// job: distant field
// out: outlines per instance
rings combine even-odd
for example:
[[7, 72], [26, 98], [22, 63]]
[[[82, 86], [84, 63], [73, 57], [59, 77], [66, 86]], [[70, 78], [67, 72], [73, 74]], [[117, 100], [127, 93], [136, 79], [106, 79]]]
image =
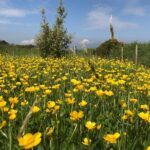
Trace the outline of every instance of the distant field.
[[48, 58], [45, 60], [39, 57], [30, 57], [26, 56], [22, 57], [0, 56], [0, 142], [0, 150], [13, 150], [28, 149], [51, 150], [49, 149], [62, 150], [85, 150], [110, 149], [127, 150], [136, 149], [145, 150], [150, 144], [150, 115], [149, 111], [150, 107], [150, 70], [143, 67], [137, 67], [132, 63], [127, 61], [123, 62], [111, 60], [81, 57], [62, 58], [60, 59]]
[[[14, 56], [40, 56], [40, 52], [36, 47], [24, 46], [9, 45], [5, 44], [0, 44], [0, 54]], [[139, 51], [138, 52], [138, 64], [141, 64], [150, 67], [150, 43], [139, 43], [138, 46]], [[129, 44], [125, 44], [124, 49], [124, 59], [129, 59], [127, 60], [135, 62], [135, 43], [131, 43]], [[121, 59], [121, 50], [119, 51], [117, 50], [112, 53], [110, 57], [112, 60], [112, 58], [116, 58]], [[84, 55], [92, 57], [91, 56], [93, 55], [93, 51], [96, 49], [92, 48], [94, 49], [89, 49], [87, 54], [84, 54]], [[76, 52], [79, 55], [83, 55], [83, 53], [82, 49], [80, 52], [80, 50]]]

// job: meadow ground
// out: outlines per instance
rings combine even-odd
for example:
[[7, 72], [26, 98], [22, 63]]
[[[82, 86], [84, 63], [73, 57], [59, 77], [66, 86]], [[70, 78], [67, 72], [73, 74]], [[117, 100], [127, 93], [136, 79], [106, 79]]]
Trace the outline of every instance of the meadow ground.
[[146, 150], [150, 149], [150, 78], [150, 69], [141, 66], [137, 67], [129, 61], [122, 62], [114, 60], [108, 60], [97, 58], [88, 58], [78, 57], [55, 59], [53, 58], [43, 59], [39, 57], [9, 57], [0, 56], [0, 150], [17, 150], [24, 149], [53, 150], [80, 150], [84, 149], [93, 150], [103, 150], [107, 149], [116, 150]]

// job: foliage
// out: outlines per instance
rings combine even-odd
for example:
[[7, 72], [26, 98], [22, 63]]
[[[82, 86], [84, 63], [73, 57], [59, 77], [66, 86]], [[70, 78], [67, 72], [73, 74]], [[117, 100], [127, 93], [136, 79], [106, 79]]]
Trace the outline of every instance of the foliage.
[[71, 37], [72, 36], [68, 35], [67, 31], [64, 27], [64, 20], [66, 17], [65, 9], [63, 5], [62, 0], [60, 0], [60, 4], [57, 10], [57, 16], [56, 21], [53, 27], [50, 28], [47, 21], [46, 20], [45, 14], [44, 10], [42, 13], [43, 19], [42, 27], [41, 25], [42, 30], [40, 34], [37, 39], [37, 44], [38, 48], [41, 50], [41, 55], [42, 57], [46, 57], [50, 55], [57, 57], [61, 57], [65, 52], [71, 42]]
[[[43, 150], [55, 149], [57, 150], [62, 149], [66, 150], [69, 146], [70, 150], [88, 149], [92, 150], [99, 149], [119, 149], [123, 150], [138, 149], [146, 149], [150, 144], [150, 124], [150, 116], [149, 112], [150, 106], [150, 69], [141, 66], [137, 67], [132, 63], [127, 61], [123, 62], [98, 58], [75, 57], [67, 58], [49, 58], [43, 59], [40, 57], [9, 57], [0, 56], [0, 140], [0, 149], [3, 150], [14, 149], [20, 150], [24, 148], [45, 149]], [[25, 124], [26, 124], [21, 133], [24, 134], [18, 134], [20, 127]], [[29, 116], [27, 121], [27, 114], [31, 115]]]
[[0, 54], [6, 55], [17, 56], [38, 56], [40, 52], [39, 51], [34, 45], [20, 45], [10, 44], [7, 42], [6, 42], [7, 44], [4, 44], [0, 42]]
[[39, 35], [38, 35], [36, 40], [36, 44], [39, 49], [41, 53], [41, 56], [44, 58], [48, 56], [50, 52], [50, 48], [52, 44], [51, 37], [51, 31], [49, 27], [49, 25], [46, 19], [45, 12], [45, 11], [43, 8], [41, 12], [42, 14], [42, 18], [41, 31]]
[[121, 56], [117, 54], [120, 52], [121, 47], [121, 43], [117, 41], [119, 40], [115, 39], [111, 39], [107, 41], [106, 41], [100, 45], [100, 46], [96, 48], [96, 52], [95, 50], [96, 55], [106, 58], [119, 56]]

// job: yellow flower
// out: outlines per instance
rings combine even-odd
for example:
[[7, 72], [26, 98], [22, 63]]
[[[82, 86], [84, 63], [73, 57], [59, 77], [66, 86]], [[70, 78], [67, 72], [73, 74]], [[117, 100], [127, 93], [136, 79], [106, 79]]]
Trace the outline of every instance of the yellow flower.
[[96, 128], [96, 123], [95, 122], [87, 121], [85, 125], [85, 127], [89, 130], [94, 130], [92, 129]]
[[28, 105], [28, 101], [27, 100], [23, 100], [25, 101], [21, 102], [21, 106], [25, 106]]
[[104, 91], [105, 95], [110, 96], [114, 95], [115, 94], [111, 91], [108, 91], [106, 90]]
[[62, 80], [66, 81], [64, 80], [67, 80], [67, 78], [68, 77], [64, 76], [63, 75]]
[[17, 104], [19, 101], [17, 97], [11, 97], [10, 96], [9, 101], [11, 104], [11, 108], [13, 108], [15, 104]]
[[125, 82], [124, 80], [118, 80], [118, 82], [117, 83], [121, 85], [126, 83]]
[[52, 135], [54, 131], [54, 127], [50, 127], [46, 128], [46, 134], [47, 136], [51, 136]]
[[55, 105], [54, 110], [55, 111], [59, 110], [60, 108], [60, 106], [59, 105]]
[[105, 141], [110, 142], [108, 143], [116, 144], [117, 140], [120, 136], [120, 134], [118, 132], [114, 134], [108, 134], [103, 137]]
[[135, 113], [130, 110], [125, 110], [125, 114], [127, 114], [129, 116], [133, 116], [134, 114]]
[[146, 149], [146, 150], [150, 150], [150, 146], [149, 145]]
[[70, 119], [74, 121], [76, 121], [82, 119], [84, 115], [83, 111], [78, 111], [80, 112], [74, 111], [73, 110], [70, 114]]
[[92, 141], [88, 138], [84, 138], [82, 142], [82, 144], [86, 145], [87, 147], [91, 142]]
[[33, 87], [27, 87], [25, 90], [25, 92], [35, 92], [39, 91], [40, 88], [35, 86], [31, 86]]
[[35, 113], [40, 111], [40, 108], [38, 106], [35, 106], [32, 108], [32, 112]]
[[98, 89], [95, 87], [90, 87], [90, 89], [88, 90], [92, 91], [96, 91]]
[[44, 91], [44, 94], [47, 95], [51, 94], [52, 91], [48, 89]]
[[126, 102], [123, 100], [122, 101], [121, 99], [120, 104], [122, 108], [126, 108], [127, 106]]
[[48, 100], [47, 105], [48, 108], [52, 108], [57, 104], [53, 101], [49, 101]]
[[138, 100], [136, 99], [131, 98], [129, 101], [133, 103], [137, 103]]
[[9, 114], [9, 118], [10, 120], [14, 120], [16, 118], [17, 110], [13, 109], [10, 109], [8, 113]]
[[150, 123], [150, 116], [149, 112], [146, 113], [142, 112], [138, 114], [139, 117], [144, 120]]
[[101, 90], [97, 90], [96, 93], [97, 96], [101, 96], [105, 95], [104, 91]]
[[79, 103], [80, 104], [78, 105], [83, 107], [87, 105], [87, 102], [84, 100], [83, 100]]
[[25, 149], [30, 149], [36, 146], [41, 142], [41, 138], [42, 134], [39, 132], [38, 132], [34, 134], [28, 133], [23, 136], [24, 137], [20, 137], [18, 138], [19, 146], [20, 146]]
[[73, 79], [72, 78], [71, 83], [73, 83], [73, 85], [77, 85], [81, 83], [81, 82], [75, 79]]
[[73, 95], [69, 93], [65, 93], [65, 97], [71, 97]]
[[10, 120], [14, 120], [16, 118], [16, 114], [11, 114], [9, 117]]
[[100, 124], [96, 126], [97, 130], [100, 130], [102, 126], [101, 124]]
[[60, 85], [61, 84], [56, 84], [58, 85], [54, 85], [53, 84], [52, 89], [59, 89]]
[[74, 98], [67, 98], [67, 101], [66, 99], [67, 104], [74, 104], [75, 102]]
[[0, 129], [1, 129], [5, 126], [6, 126], [7, 123], [4, 119], [4, 122], [3, 120], [1, 124], [0, 122]]
[[149, 110], [149, 106], [145, 104], [146, 105], [140, 105], [140, 108], [144, 110]]
[[78, 85], [75, 87], [79, 90], [82, 90], [84, 87], [84, 85]]
[[128, 119], [128, 115], [124, 115], [120, 118], [123, 120], [127, 120]]
[[3, 110], [4, 112], [8, 112], [9, 110], [9, 108], [8, 107], [4, 107]]
[[6, 105], [6, 101], [2, 100], [1, 102], [0, 100], [0, 108], [2, 108]]

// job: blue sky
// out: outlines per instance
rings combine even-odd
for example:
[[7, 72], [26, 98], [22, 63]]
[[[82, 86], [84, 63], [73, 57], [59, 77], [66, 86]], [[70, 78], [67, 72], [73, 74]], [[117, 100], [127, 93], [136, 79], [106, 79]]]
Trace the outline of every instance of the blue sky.
[[[64, 4], [68, 14], [65, 25], [70, 33], [73, 35], [73, 44], [79, 45], [82, 43], [86, 44], [90, 47], [99, 45], [99, 43], [104, 41], [110, 37], [109, 30], [109, 19], [112, 14], [113, 18], [113, 23], [115, 30], [115, 35], [119, 40], [128, 42], [133, 41], [150, 41], [150, 0], [64, 0]], [[56, 13], [56, 9], [58, 5], [58, 0], [0, 0], [0, 40], [4, 39], [11, 43], [24, 44], [31, 43], [35, 40], [33, 40], [40, 31], [40, 24], [41, 20], [40, 9], [44, 7], [46, 9], [47, 17], [51, 26], [54, 24]]]

